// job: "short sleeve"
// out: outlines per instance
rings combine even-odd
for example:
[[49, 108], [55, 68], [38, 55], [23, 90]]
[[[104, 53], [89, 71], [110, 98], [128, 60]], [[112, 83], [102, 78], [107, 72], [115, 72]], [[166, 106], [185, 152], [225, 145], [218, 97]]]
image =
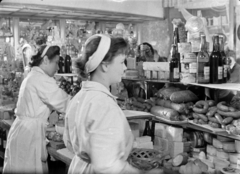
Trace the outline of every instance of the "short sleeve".
[[42, 80], [40, 86], [39, 84], [39, 89], [37, 89], [38, 94], [42, 101], [46, 104], [53, 108], [53, 109], [57, 111], [65, 114], [67, 106], [70, 100], [70, 97], [66, 92], [59, 88], [56, 82], [53, 78], [46, 78]]

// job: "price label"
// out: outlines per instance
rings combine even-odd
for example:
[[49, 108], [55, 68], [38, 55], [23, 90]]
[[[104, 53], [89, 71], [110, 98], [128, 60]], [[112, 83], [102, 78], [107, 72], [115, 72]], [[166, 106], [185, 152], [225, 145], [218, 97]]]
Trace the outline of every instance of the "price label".
[[205, 66], [204, 69], [204, 78], [205, 80], [209, 80], [210, 78], [210, 68]]
[[218, 78], [220, 81], [223, 77], [223, 68], [224, 67], [220, 66], [218, 68]]
[[175, 79], [179, 79], [180, 77], [179, 72], [179, 68], [174, 68], [173, 73], [173, 78]]

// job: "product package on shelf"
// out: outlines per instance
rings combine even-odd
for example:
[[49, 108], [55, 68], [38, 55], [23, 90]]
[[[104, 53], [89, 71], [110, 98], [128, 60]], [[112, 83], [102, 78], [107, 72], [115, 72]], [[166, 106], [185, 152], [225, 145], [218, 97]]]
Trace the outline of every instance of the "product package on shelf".
[[144, 136], [140, 137], [136, 137], [135, 142], [134, 140], [133, 148], [138, 148], [142, 149], [140, 148], [147, 149], [153, 149], [153, 142], [151, 141], [151, 137], [149, 136]]
[[200, 41], [201, 32], [188, 32], [188, 34], [187, 41], [191, 43], [191, 52], [199, 52], [200, 48], [200, 44], [201, 40]]
[[129, 124], [135, 139], [140, 136], [140, 130], [139, 123], [134, 121], [129, 121]]
[[143, 62], [143, 68], [145, 76], [147, 79], [162, 80], [168, 80], [169, 76], [169, 63], [167, 62]]
[[180, 62], [181, 60], [181, 67], [180, 82], [185, 83], [192, 83], [196, 82], [196, 73], [197, 67], [196, 65], [197, 59], [195, 54], [190, 52], [184, 52], [180, 53], [181, 57]]
[[160, 123], [156, 123], [155, 125], [155, 129], [154, 146], [157, 150], [161, 151], [164, 153], [168, 154], [172, 157], [174, 157], [180, 153], [184, 152], [189, 150], [189, 143], [187, 142], [183, 142], [184, 138], [183, 137], [183, 130], [184, 129], [175, 127]]

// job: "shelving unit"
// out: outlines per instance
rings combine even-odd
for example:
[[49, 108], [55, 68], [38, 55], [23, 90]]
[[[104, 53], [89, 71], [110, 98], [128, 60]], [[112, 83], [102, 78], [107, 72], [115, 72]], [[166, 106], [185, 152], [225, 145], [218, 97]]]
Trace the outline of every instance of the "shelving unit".
[[170, 82], [166, 80], [158, 80], [142, 79], [137, 79], [121, 78], [124, 80], [141, 81], [145, 82], [158, 83], [166, 83], [177, 84], [188, 85], [199, 86], [209, 88], [218, 89], [227, 90], [240, 91], [240, 84], [235, 83], [231, 83], [215, 84], [206, 84], [190, 83], [173, 82]]
[[[167, 124], [175, 126], [179, 126], [184, 128], [188, 128], [200, 131], [211, 133], [217, 135], [219, 135], [231, 138], [238, 140], [240, 140], [240, 136], [236, 135], [229, 134], [226, 130], [218, 128], [211, 128], [211, 127], [207, 125], [203, 125], [195, 124], [194, 123], [190, 121], [184, 122], [178, 121], [180, 122], [173, 122], [159, 118], [158, 118], [155, 116], [153, 116], [153, 124], [157, 123], [158, 122]], [[123, 80], [127, 80], [138, 81], [144, 82], [147, 86], [147, 83], [151, 82], [152, 83], [168, 83], [184, 85], [200, 86], [202, 87], [216, 89], [227, 90], [240, 91], [240, 84], [232, 83], [214, 84], [204, 84], [192, 83], [188, 83], [174, 82], [174, 83], [164, 80], [158, 80], [140, 79], [135, 79], [123, 78]], [[154, 133], [154, 126], [152, 126], [152, 130]]]
[[[226, 130], [218, 128], [217, 129], [213, 128], [208, 127], [210, 126], [204, 125], [195, 124], [191, 122], [186, 122], [175, 124], [171, 124], [170, 122], [166, 122], [160, 119], [155, 118], [154, 120], [153, 118], [153, 124], [158, 123], [162, 123], [175, 126], [181, 127], [185, 129], [187, 128], [209, 133], [222, 136], [234, 139], [236, 140], [240, 140], [240, 136], [237, 135], [229, 134]], [[153, 132], [155, 127], [153, 126], [152, 125]]]

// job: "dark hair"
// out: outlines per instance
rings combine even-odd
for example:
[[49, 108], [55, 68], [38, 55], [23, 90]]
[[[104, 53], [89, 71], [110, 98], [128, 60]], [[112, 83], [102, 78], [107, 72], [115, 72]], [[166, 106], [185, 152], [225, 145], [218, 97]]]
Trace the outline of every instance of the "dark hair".
[[42, 37], [38, 37], [36, 40], [36, 45], [42, 46], [40, 45], [46, 44], [46, 40]]
[[145, 42], [141, 44], [140, 44], [137, 49], [138, 53], [140, 53], [140, 46], [143, 45], [148, 45], [146, 46], [150, 47], [150, 49], [152, 53], [153, 54], [154, 54], [154, 50], [151, 44], [150, 44], [146, 42]]
[[[40, 47], [37, 54], [33, 56], [32, 56], [30, 64], [29, 62], [30, 67], [37, 66], [38, 66], [42, 63], [43, 59], [43, 57], [41, 57], [42, 54], [44, 50], [47, 46], [48, 45], [44, 45]], [[60, 55], [60, 47], [58, 46], [53, 46], [49, 47], [49, 48], [44, 56], [47, 56], [50, 61], [57, 55]]]
[[[75, 63], [75, 67], [79, 75], [85, 78], [87, 77], [87, 75], [85, 69], [85, 65], [89, 58], [89, 57], [93, 55], [93, 54], [97, 49], [101, 39], [102, 38], [98, 37], [92, 40], [86, 45], [85, 50], [83, 53], [82, 57], [78, 58]], [[126, 54], [128, 46], [127, 42], [122, 38], [111, 38], [111, 42], [109, 50], [105, 56], [103, 60], [105, 62], [111, 62], [116, 55], [122, 54]], [[93, 72], [90, 73], [90, 74], [91, 75]]]

